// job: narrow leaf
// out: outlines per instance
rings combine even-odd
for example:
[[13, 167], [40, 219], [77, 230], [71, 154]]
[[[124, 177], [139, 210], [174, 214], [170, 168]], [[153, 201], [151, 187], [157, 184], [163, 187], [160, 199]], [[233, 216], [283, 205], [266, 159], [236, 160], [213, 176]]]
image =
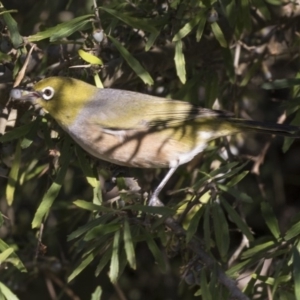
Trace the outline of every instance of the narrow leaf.
[[158, 31], [154, 26], [150, 25], [152, 23], [147, 19], [142, 19], [133, 17], [123, 13], [120, 11], [115, 10], [105, 7], [99, 7], [100, 9], [105, 11], [113, 16], [118, 19], [130, 26], [134, 28], [141, 29], [148, 32], [157, 34]]
[[31, 123], [15, 128], [12, 130], [6, 133], [2, 136], [0, 136], [0, 142], [7, 142], [11, 141], [15, 139], [18, 139], [24, 136], [29, 133], [29, 132], [34, 125], [34, 122], [31, 122]]
[[263, 83], [261, 87], [264, 89], [268, 90], [277, 89], [291, 88], [291, 87], [300, 85], [300, 78], [289, 78], [285, 79], [281, 79], [275, 80], [271, 82], [267, 82]]
[[115, 232], [113, 243], [112, 253], [111, 262], [110, 266], [109, 277], [112, 283], [115, 283], [117, 280], [119, 273], [119, 252], [120, 234], [120, 230], [119, 230]]
[[217, 22], [214, 22], [210, 24], [211, 26], [212, 31], [214, 35], [222, 47], [226, 48], [228, 45], [226, 40], [224, 36], [222, 31]]
[[103, 84], [98, 73], [94, 74], [94, 79], [96, 87], [100, 88], [104, 88]]
[[[199, 13], [187, 23], [184, 26], [184, 27], [179, 30], [174, 36], [172, 41], [175, 42], [180, 40], [189, 34], [192, 30], [199, 22], [202, 17], [203, 17], [203, 13], [201, 12]], [[204, 19], [205, 21], [205, 18]]]
[[102, 295], [102, 290], [101, 286], [97, 286], [95, 291], [94, 292], [91, 297], [91, 300], [100, 300]]
[[55, 41], [59, 39], [67, 37], [79, 30], [82, 30], [89, 22], [91, 28], [91, 22], [90, 18], [94, 16], [91, 14], [88, 15], [86, 15], [78, 17], [66, 22], [62, 23], [59, 24], [53, 27], [49, 28], [34, 35], [28, 37], [28, 41], [31, 42], [36, 42], [45, 39], [50, 38], [50, 41]]
[[99, 275], [105, 266], [106, 266], [110, 259], [111, 258], [112, 250], [111, 248], [110, 248], [106, 250], [102, 256], [100, 261], [97, 267], [95, 272], [95, 276], [99, 276]]
[[0, 294], [2, 294], [5, 298], [7, 300], [19, 300], [19, 298], [5, 285], [1, 282], [0, 283]]
[[158, 31], [156, 32], [154, 32], [149, 35], [145, 48], [145, 51], [151, 50], [150, 49], [153, 45], [158, 36], [159, 36], [160, 32]]
[[297, 222], [290, 227], [285, 234], [284, 239], [287, 241], [295, 237], [300, 235], [300, 221]]
[[[21, 272], [27, 272], [27, 271], [21, 260], [19, 258], [15, 253], [16, 252], [12, 252], [9, 257], [9, 261]], [[4, 252], [6, 250], [12, 248], [7, 244], [1, 239], [0, 240], [0, 252]]]
[[0, 264], [2, 264], [14, 251], [15, 250], [11, 247], [9, 248], [8, 248], [1, 253], [0, 254]]
[[279, 239], [281, 234], [280, 233], [278, 221], [275, 215], [271, 206], [268, 202], [265, 201], [261, 203], [261, 208], [262, 214], [266, 223], [274, 237], [277, 239]]
[[87, 256], [87, 257], [83, 259], [81, 263], [76, 267], [68, 278], [68, 282], [72, 281], [75, 277], [81, 273], [93, 260], [94, 259], [94, 255], [92, 252], [91, 254]]
[[125, 47], [123, 47], [121, 43], [119, 43], [116, 39], [111, 36], [108, 36], [110, 40], [111, 40], [122, 56], [126, 61], [128, 64], [134, 71], [137, 75], [137, 76], [141, 78], [144, 83], [149, 85], [153, 85], [153, 80], [149, 73], [144, 69], [137, 59], [132, 56]]
[[175, 43], [175, 57], [174, 57], [176, 69], [177, 74], [180, 80], [183, 84], [186, 82], [186, 73], [185, 62], [185, 58], [183, 52], [183, 44], [181, 40], [180, 40]]
[[250, 5], [249, 0], [241, 0], [241, 11], [244, 27], [245, 29], [250, 31], [252, 26], [251, 22]]
[[68, 168], [70, 157], [69, 151], [70, 149], [70, 140], [71, 139], [67, 138], [64, 142], [63, 148], [61, 154], [60, 161], [62, 165], [61, 166], [54, 181], [43, 197], [43, 198], [35, 214], [34, 218], [32, 222], [32, 228], [38, 228], [40, 225], [44, 217], [48, 212], [50, 209], [60, 190]]
[[166, 264], [163, 256], [160, 250], [154, 240], [152, 236], [146, 230], [142, 228], [143, 234], [146, 240], [147, 244], [157, 263], [162, 272], [166, 272]]
[[206, 22], [206, 18], [204, 17], [202, 17], [198, 25], [196, 33], [196, 41], [199, 42], [201, 40], [204, 30]]
[[214, 230], [216, 242], [219, 252], [222, 258], [225, 258], [228, 252], [229, 248], [229, 233], [228, 224], [226, 219], [224, 213], [219, 204], [214, 204], [212, 207], [212, 217], [214, 226]]
[[14, 195], [17, 182], [18, 182], [18, 178], [20, 166], [21, 158], [21, 149], [20, 142], [18, 142], [17, 145], [15, 154], [11, 169], [9, 173], [7, 186], [6, 187], [6, 197], [8, 205], [12, 205], [14, 199]]
[[221, 198], [221, 202], [231, 219], [237, 226], [241, 231], [248, 239], [249, 241], [253, 241], [254, 239], [254, 238], [249, 228], [246, 223], [242, 220], [240, 216], [224, 198]]
[[127, 219], [125, 219], [124, 222], [124, 236], [123, 236], [125, 248], [126, 256], [130, 266], [132, 267], [130, 268], [136, 269], [136, 262], [134, 246], [132, 238], [131, 233], [130, 227]]
[[296, 248], [294, 245], [293, 250], [293, 276], [294, 282], [295, 294], [296, 300], [300, 300], [300, 259], [299, 242]]
[[86, 62], [90, 64], [97, 65], [103, 65], [103, 63], [101, 59], [96, 56], [81, 49], [79, 49], [78, 52], [79, 56]]
[[202, 299], [208, 300], [212, 300], [211, 294], [210, 293], [208, 284], [206, 276], [206, 271], [204, 267], [201, 271], [201, 275], [200, 276], [201, 280], [200, 284], [201, 288], [201, 291]]
[[9, 13], [6, 13], [2, 15], [2, 17], [4, 21], [7, 26], [8, 30], [10, 33], [10, 37], [14, 48], [19, 48], [23, 43], [23, 39], [19, 32], [17, 23], [14, 19]]
[[197, 206], [197, 211], [192, 218], [189, 223], [189, 226], [187, 230], [186, 241], [187, 243], [192, 239], [196, 232], [198, 227], [199, 222], [204, 212], [204, 208], [201, 206]]

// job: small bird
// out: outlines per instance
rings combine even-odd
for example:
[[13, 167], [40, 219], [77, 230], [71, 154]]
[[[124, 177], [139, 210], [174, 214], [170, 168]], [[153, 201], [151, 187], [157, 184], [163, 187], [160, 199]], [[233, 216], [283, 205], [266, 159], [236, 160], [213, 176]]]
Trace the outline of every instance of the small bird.
[[162, 98], [135, 92], [115, 89], [101, 89], [76, 79], [65, 77], [50, 77], [37, 82], [31, 90], [15, 88], [11, 90], [11, 97], [18, 100], [24, 100], [41, 107], [53, 117], [57, 122], [82, 148], [95, 157], [120, 165], [131, 167], [150, 168], [169, 168], [169, 170], [150, 198], [149, 205], [156, 206], [159, 202], [158, 195], [177, 168], [181, 165], [190, 161], [199, 153], [204, 151], [210, 141], [223, 136], [231, 135], [248, 130], [293, 137], [300, 137], [299, 127], [290, 125], [274, 124], [234, 118], [231, 113], [198, 107], [186, 102]]

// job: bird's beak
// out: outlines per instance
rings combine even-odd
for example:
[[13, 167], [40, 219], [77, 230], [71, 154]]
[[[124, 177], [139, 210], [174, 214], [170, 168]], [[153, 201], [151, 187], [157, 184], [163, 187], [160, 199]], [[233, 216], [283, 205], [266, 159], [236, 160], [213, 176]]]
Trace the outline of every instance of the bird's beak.
[[39, 92], [30, 90], [26, 90], [17, 88], [13, 88], [10, 93], [10, 97], [16, 100], [21, 100], [33, 102], [42, 96]]

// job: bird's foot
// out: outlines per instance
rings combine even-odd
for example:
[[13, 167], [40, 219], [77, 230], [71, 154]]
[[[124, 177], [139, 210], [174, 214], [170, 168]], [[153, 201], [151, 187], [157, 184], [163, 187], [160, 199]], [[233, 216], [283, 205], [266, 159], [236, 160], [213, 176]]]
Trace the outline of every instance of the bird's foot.
[[160, 207], [165, 205], [160, 201], [160, 200], [155, 194], [153, 194], [150, 199], [148, 205], [149, 206]]

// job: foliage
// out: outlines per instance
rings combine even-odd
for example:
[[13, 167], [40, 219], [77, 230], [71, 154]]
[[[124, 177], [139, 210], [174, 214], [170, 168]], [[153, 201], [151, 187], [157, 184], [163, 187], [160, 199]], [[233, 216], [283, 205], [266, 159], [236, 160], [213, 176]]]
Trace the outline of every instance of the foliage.
[[89, 156], [64, 133], [50, 117], [25, 104], [7, 101], [10, 88], [20, 84], [29, 86], [43, 76], [63, 75], [82, 79], [99, 86], [127, 89], [192, 102], [202, 106], [233, 111], [237, 116], [296, 124], [300, 123], [300, 97], [298, 65], [299, 25], [299, 8], [296, 1], [264, 0], [180, 0], [166, 1], [116, 0], [98, 1], [96, 9], [92, 0], [16, 1], [1, 2], [0, 75], [0, 144], [0, 239], [0, 299], [40, 299], [46, 295], [53, 299], [300, 299], [300, 248], [299, 177], [300, 173], [299, 142], [287, 138], [263, 137], [247, 134], [213, 142], [204, 152], [178, 171], [161, 196], [165, 207], [147, 207], [147, 193], [152, 192], [165, 170], [129, 170], [98, 161]]

